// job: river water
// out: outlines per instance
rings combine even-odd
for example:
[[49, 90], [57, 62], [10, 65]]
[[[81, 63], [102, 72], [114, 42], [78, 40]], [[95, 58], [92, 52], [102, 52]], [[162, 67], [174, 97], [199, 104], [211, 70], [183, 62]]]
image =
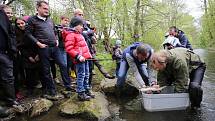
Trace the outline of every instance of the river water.
[[[110, 98], [109, 100], [111, 104], [112, 114], [114, 115], [112, 119], [110, 120], [117, 121], [215, 121], [215, 60], [215, 51], [208, 51], [201, 49], [196, 49], [195, 51], [203, 57], [207, 64], [207, 68], [202, 86], [204, 92], [202, 104], [200, 109], [196, 110], [186, 109], [188, 110], [178, 111], [152, 112], [154, 113], [152, 113], [144, 111], [145, 110], [141, 108], [141, 104], [139, 99], [137, 98], [136, 100], [130, 101], [130, 99], [118, 99]], [[57, 105], [55, 105], [48, 113], [33, 119], [26, 119], [26, 117], [24, 117], [20, 119], [17, 120], [21, 121], [73, 121], [83, 121], [85, 120], [77, 119], [67, 119], [60, 116], [58, 112]]]

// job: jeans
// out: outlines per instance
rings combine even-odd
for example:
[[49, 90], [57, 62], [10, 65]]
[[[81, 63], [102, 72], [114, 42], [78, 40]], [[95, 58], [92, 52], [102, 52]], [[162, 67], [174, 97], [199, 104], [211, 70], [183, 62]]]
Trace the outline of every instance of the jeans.
[[56, 94], [56, 90], [54, 82], [51, 76], [50, 69], [50, 63], [49, 59], [51, 58], [54, 59], [57, 64], [58, 66], [59, 64], [61, 75], [62, 75], [62, 79], [66, 88], [71, 88], [71, 80], [69, 76], [67, 71], [67, 67], [65, 63], [63, 63], [62, 57], [61, 55], [58, 47], [48, 47], [44, 48], [40, 48], [39, 51], [39, 55], [41, 60], [43, 73], [43, 79], [42, 84], [45, 90], [47, 90], [51, 95], [55, 95]]
[[117, 79], [119, 75], [120, 63], [120, 62], [117, 62], [116, 65], [116, 70], [115, 71]]
[[[129, 70], [129, 65], [127, 61], [124, 59], [122, 59], [120, 63], [120, 65], [118, 73], [117, 81], [116, 86], [118, 87], [122, 87], [124, 84], [126, 79], [128, 68]], [[148, 74], [148, 71], [147, 73], [146, 65], [144, 64], [140, 64], [142, 65], [137, 65], [137, 68], [139, 72], [143, 79], [145, 79], [142, 77], [146, 76], [147, 78]]]
[[90, 89], [89, 82], [89, 62], [87, 61], [84, 62], [76, 64], [77, 76], [77, 81], [76, 79], [77, 83], [77, 93], [80, 93]]

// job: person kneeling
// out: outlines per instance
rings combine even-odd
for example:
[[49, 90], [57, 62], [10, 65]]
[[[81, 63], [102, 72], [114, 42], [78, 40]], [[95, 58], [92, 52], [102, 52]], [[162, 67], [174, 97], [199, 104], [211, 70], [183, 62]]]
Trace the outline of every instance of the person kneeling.
[[[191, 107], [200, 107], [200, 103], [201, 105], [203, 91], [201, 87], [202, 81], [203, 79], [206, 66], [203, 60], [196, 54], [192, 51], [185, 48], [174, 48], [176, 49], [166, 50], [162, 50], [157, 52], [152, 55], [152, 60], [151, 58], [152, 64], [152, 68], [158, 71], [157, 78], [158, 83], [161, 87], [162, 86], [168, 85], [167, 86], [173, 85], [174, 87], [174, 92], [178, 93], [182, 93], [187, 92], [187, 86], [189, 82], [189, 86], [188, 90], [190, 98], [191, 103]], [[190, 78], [190, 83], [189, 81]]]

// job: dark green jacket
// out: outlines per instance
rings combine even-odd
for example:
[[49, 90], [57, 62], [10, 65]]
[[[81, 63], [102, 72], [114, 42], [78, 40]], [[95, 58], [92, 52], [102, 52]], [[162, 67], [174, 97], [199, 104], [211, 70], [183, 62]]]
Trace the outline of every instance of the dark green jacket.
[[192, 51], [189, 50], [185, 48], [174, 48], [176, 49], [166, 50], [167, 54], [167, 64], [165, 69], [161, 71], [158, 72], [158, 76], [157, 78], [158, 82], [161, 86], [174, 84], [172, 85], [175, 86], [175, 91], [178, 92], [184, 92], [188, 84], [189, 78], [189, 74], [192, 70], [197, 68], [200, 65], [198, 64], [204, 63], [202, 59], [196, 54]]

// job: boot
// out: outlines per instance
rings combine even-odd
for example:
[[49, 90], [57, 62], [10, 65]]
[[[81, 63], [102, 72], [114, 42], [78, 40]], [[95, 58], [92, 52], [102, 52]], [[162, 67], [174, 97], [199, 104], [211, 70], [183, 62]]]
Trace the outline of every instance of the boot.
[[5, 96], [5, 100], [7, 104], [7, 106], [19, 105], [19, 104], [16, 100], [15, 94], [15, 90], [13, 84], [3, 84], [4, 88], [4, 92], [6, 97]]
[[86, 94], [84, 93], [86, 92], [80, 92], [79, 94], [78, 92], [78, 97], [79, 101], [90, 101], [91, 97]]
[[0, 118], [4, 118], [9, 116], [10, 114], [6, 109], [0, 106]]
[[91, 90], [86, 90], [86, 92], [85, 92], [87, 96], [90, 96], [91, 98], [95, 98], [95, 94], [93, 94]]

